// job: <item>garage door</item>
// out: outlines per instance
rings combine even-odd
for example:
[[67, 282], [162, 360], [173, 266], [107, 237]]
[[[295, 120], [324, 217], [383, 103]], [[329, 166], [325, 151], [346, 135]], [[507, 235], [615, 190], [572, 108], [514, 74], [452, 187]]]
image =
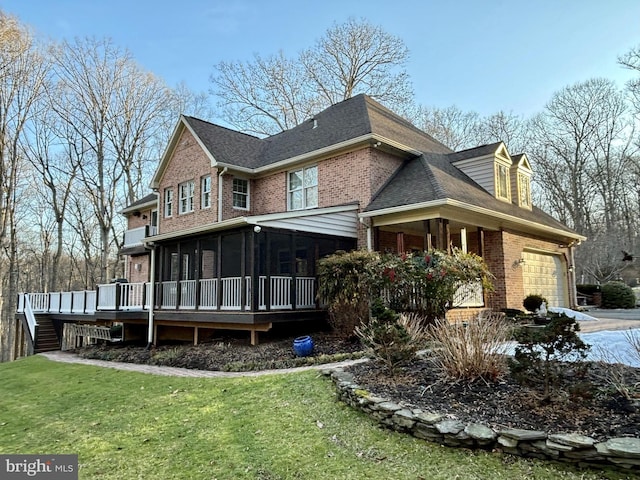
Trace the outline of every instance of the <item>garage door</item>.
[[565, 275], [562, 262], [560, 256], [533, 252], [524, 251], [522, 258], [524, 259], [523, 270], [523, 283], [525, 296], [531, 294], [540, 294], [548, 300], [548, 306], [567, 307], [567, 296]]

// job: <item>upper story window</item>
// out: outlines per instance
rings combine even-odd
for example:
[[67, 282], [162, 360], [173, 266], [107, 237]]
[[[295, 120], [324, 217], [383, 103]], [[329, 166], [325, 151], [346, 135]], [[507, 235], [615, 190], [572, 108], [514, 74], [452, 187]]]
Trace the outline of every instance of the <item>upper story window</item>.
[[249, 209], [249, 181], [245, 179], [235, 178], [233, 180], [233, 207], [240, 209]]
[[530, 178], [526, 175], [520, 174], [518, 175], [519, 195], [520, 206], [531, 207], [531, 197]]
[[290, 172], [288, 173], [288, 210], [296, 210], [318, 207], [318, 179], [317, 166], [313, 166]]
[[172, 217], [173, 213], [173, 189], [171, 188], [166, 188], [164, 191], [164, 217]]
[[509, 199], [509, 167], [499, 164], [498, 163], [496, 171], [496, 194], [498, 198]]
[[194, 181], [189, 181], [183, 183], [179, 185], [179, 213], [182, 214], [192, 212], [194, 209]]
[[211, 208], [211, 175], [206, 175], [201, 178], [201, 209]]

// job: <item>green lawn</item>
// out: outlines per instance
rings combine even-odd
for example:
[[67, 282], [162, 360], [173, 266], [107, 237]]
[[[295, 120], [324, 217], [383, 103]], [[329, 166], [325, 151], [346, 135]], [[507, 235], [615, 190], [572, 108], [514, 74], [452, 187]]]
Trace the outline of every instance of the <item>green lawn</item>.
[[559, 478], [568, 479], [627, 478], [621, 474], [578, 470], [562, 465], [524, 460], [496, 453], [449, 449], [379, 428], [367, 417], [336, 401], [332, 382], [315, 372], [229, 379], [202, 379], [162, 377], [94, 367], [56, 363], [38, 356], [0, 365], [0, 453], [45, 454], [78, 453], [81, 479], [378, 479], [482, 479]]

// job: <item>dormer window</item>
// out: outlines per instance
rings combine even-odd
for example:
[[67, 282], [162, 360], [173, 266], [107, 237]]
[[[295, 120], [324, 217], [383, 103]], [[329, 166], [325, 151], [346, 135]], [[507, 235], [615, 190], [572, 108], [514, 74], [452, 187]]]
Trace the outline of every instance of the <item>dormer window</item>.
[[518, 174], [519, 198], [520, 206], [527, 207], [531, 207], [531, 197], [530, 178], [526, 175], [522, 174]]
[[496, 196], [499, 198], [509, 200], [509, 169], [507, 166], [500, 164], [496, 164]]

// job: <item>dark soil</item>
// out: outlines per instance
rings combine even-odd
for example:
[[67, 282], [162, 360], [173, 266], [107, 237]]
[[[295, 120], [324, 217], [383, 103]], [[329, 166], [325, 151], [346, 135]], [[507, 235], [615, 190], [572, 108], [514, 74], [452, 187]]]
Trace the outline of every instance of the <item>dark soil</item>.
[[[640, 397], [630, 400], [623, 397], [608, 381], [611, 377], [611, 365], [591, 362], [585, 376], [570, 376], [555, 391], [551, 401], [543, 401], [540, 388], [534, 386], [520, 386], [508, 373], [495, 382], [476, 381], [471, 383], [449, 380], [439, 373], [427, 356], [415, 360], [394, 377], [388, 375], [382, 365], [374, 361], [353, 365], [347, 369], [355, 375], [356, 383], [369, 392], [410, 407], [432, 412], [446, 413], [465, 422], [477, 422], [497, 428], [504, 427], [541, 430], [553, 433], [570, 432], [584, 434], [599, 440], [616, 436], [640, 436]], [[199, 346], [185, 345], [167, 345], [148, 350], [142, 346], [106, 345], [79, 349], [80, 355], [89, 358], [207, 370], [242, 371], [284, 368], [333, 362], [363, 356], [359, 342], [343, 340], [325, 333], [312, 334], [315, 352], [309, 357], [296, 357], [292, 347], [293, 338], [271, 338], [257, 346], [251, 346], [246, 338], [224, 337]], [[623, 367], [630, 393], [640, 394], [640, 369]]]

